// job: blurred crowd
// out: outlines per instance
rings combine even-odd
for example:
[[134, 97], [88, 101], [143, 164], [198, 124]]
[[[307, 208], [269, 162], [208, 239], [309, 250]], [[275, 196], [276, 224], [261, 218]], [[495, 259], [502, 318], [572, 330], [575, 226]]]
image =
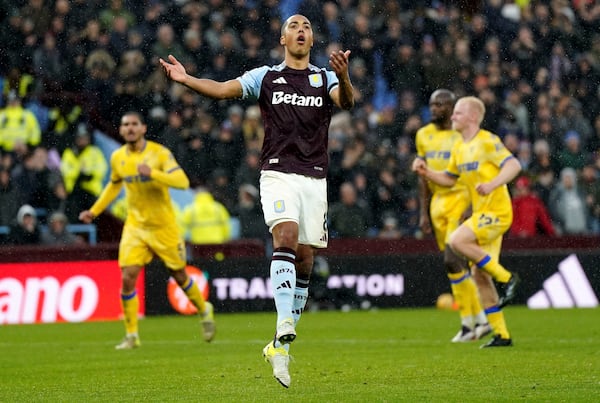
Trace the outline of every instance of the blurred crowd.
[[[415, 154], [414, 134], [429, 121], [428, 98], [435, 89], [447, 88], [459, 95], [477, 95], [488, 109], [483, 127], [498, 134], [524, 167], [522, 175], [510, 188], [516, 203], [512, 236], [600, 234], [600, 3], [590, 0], [502, 1], [385, 0], [293, 1], [261, 0], [144, 0], [0, 0], [0, 204], [0, 226], [11, 227], [11, 235], [0, 235], [5, 243], [42, 243], [42, 236], [13, 236], [28, 223], [29, 216], [48, 230], [58, 216], [61, 222], [77, 223], [77, 212], [89, 206], [98, 195], [107, 174], [107, 158], [94, 143], [96, 130], [118, 140], [117, 126], [122, 113], [135, 109], [147, 116], [148, 138], [170, 147], [197, 193], [193, 203], [219, 203], [221, 220], [239, 219], [239, 236], [266, 238], [258, 194], [258, 157], [264, 134], [259, 108], [251, 101], [216, 101], [203, 98], [183, 86], [168, 81], [156, 60], [174, 54], [192, 75], [222, 80], [232, 79], [254, 66], [279, 64], [284, 56], [279, 41], [282, 19], [298, 11], [312, 21], [315, 39], [311, 62], [327, 68], [328, 54], [335, 49], [351, 49], [350, 75], [355, 89], [356, 107], [350, 112], [335, 113], [330, 128], [329, 223], [332, 237], [420, 237], [416, 177], [409, 169]], [[223, 230], [223, 241], [232, 235], [229, 230]]]

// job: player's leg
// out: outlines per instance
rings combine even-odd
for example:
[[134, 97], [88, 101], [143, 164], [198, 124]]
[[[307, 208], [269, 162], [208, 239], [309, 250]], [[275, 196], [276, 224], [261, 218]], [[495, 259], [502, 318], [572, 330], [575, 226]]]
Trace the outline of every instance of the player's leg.
[[431, 201], [430, 208], [431, 221], [438, 246], [444, 252], [444, 264], [449, 281], [454, 300], [458, 307], [461, 324], [460, 331], [453, 337], [452, 342], [463, 342], [470, 341], [476, 338], [475, 331], [475, 314], [480, 311], [483, 313], [481, 307], [477, 308], [479, 297], [475, 283], [471, 277], [467, 261], [462, 257], [453, 252], [452, 248], [448, 244], [451, 233], [457, 228], [462, 220], [463, 213], [469, 206], [470, 200], [466, 191], [456, 190], [455, 192], [440, 194], [435, 194]]
[[497, 257], [492, 256], [485, 251], [480, 245], [490, 243], [495, 239], [502, 236], [508, 226], [500, 220], [490, 220], [497, 223], [490, 225], [478, 225], [477, 218], [471, 217], [462, 224], [452, 234], [450, 238], [450, 246], [456, 252], [466, 257], [469, 261], [474, 262], [477, 268], [485, 271], [491, 275], [495, 281], [504, 284], [504, 294], [500, 299], [499, 306], [501, 307], [505, 305], [515, 297], [517, 287], [519, 282], [519, 278], [516, 273], [512, 273], [503, 267], [499, 262]]
[[[473, 276], [479, 288], [481, 296], [482, 303], [485, 309], [485, 312], [493, 331], [494, 336], [492, 340], [481, 346], [483, 347], [512, 346], [512, 340], [505, 319], [504, 313], [498, 305], [499, 301], [498, 292], [490, 275], [484, 271], [474, 268], [473, 272]], [[496, 259], [499, 259], [503, 237], [499, 237], [490, 243], [481, 246], [488, 254]]]
[[298, 248], [296, 262], [296, 286], [294, 292], [294, 299], [292, 312], [295, 325], [297, 325], [304, 310], [308, 299], [309, 291], [309, 285], [312, 269], [314, 262], [314, 252], [311, 246], [299, 244]]
[[485, 312], [494, 334], [494, 338], [489, 342], [481, 347], [502, 346], [508, 346], [512, 345], [511, 335], [508, 330], [503, 312], [498, 306], [498, 294], [494, 284], [493, 280], [489, 274], [480, 270], [474, 269], [473, 276], [479, 289], [483, 306], [485, 307]]
[[170, 274], [178, 285], [184, 292], [190, 301], [197, 309], [198, 313], [201, 317], [201, 322], [204, 340], [208, 342], [212, 341], [216, 332], [216, 327], [214, 319], [214, 309], [212, 304], [205, 300], [196, 282], [193, 278], [188, 275], [185, 269], [186, 263], [186, 251], [184, 242], [176, 225], [172, 225], [147, 233], [146, 236], [147, 241], [154, 252], [165, 264]]
[[283, 387], [289, 388], [291, 381], [289, 370], [289, 343], [293, 341], [296, 336], [294, 316], [294, 293], [296, 289], [296, 256], [298, 225], [291, 221], [284, 221], [274, 226], [272, 230], [273, 236], [273, 253], [270, 266], [270, 275], [277, 315], [277, 322], [275, 337], [263, 349], [264, 360], [270, 363], [273, 369], [273, 375]]
[[303, 189], [311, 189], [311, 191], [300, 194], [301, 201], [300, 212], [300, 221], [298, 237], [298, 244], [296, 262], [296, 286], [294, 294], [294, 300], [293, 311], [295, 324], [297, 324], [305, 308], [308, 299], [309, 291], [309, 284], [314, 264], [315, 248], [323, 248], [327, 246], [328, 231], [327, 230], [327, 194], [326, 181], [322, 179], [309, 178], [303, 177]]
[[140, 346], [138, 323], [139, 301], [136, 289], [137, 278], [141, 270], [141, 266], [126, 266], [121, 268], [122, 275], [121, 296], [121, 305], [123, 313], [126, 335], [123, 341], [115, 347], [118, 349], [132, 349]]
[[118, 261], [121, 268], [122, 278], [120, 300], [123, 312], [126, 336], [122, 343], [116, 346], [117, 349], [126, 349], [138, 347], [140, 343], [138, 324], [139, 301], [136, 289], [137, 278], [142, 267], [143, 267], [152, 260], [152, 253], [143, 239], [143, 231], [128, 225], [124, 225], [119, 248], [119, 252]]
[[476, 321], [476, 314], [482, 312], [476, 285], [472, 278], [468, 269], [465, 259], [455, 254], [448, 245], [444, 252], [444, 262], [454, 298], [457, 303], [461, 320], [461, 328], [457, 334], [452, 340], [452, 342], [467, 342], [477, 338], [475, 331], [476, 325], [484, 325]]
[[273, 244], [273, 251], [270, 264], [270, 278], [277, 314], [275, 342], [286, 344], [292, 342], [296, 336], [293, 315], [293, 309], [294, 291], [296, 287], [296, 267], [302, 186], [298, 183], [300, 176], [271, 171], [262, 171], [260, 179], [260, 189], [261, 201], [265, 222], [272, 234]]

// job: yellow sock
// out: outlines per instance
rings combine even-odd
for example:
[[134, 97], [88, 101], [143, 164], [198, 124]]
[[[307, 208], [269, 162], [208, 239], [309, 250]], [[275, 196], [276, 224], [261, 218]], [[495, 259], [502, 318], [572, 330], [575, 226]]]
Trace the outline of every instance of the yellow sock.
[[450, 281], [452, 293], [457, 304], [461, 318], [471, 317], [476, 312], [471, 309], [473, 305], [472, 300], [474, 298], [479, 300], [476, 286], [469, 273], [465, 269], [459, 273], [449, 273], [447, 274]]
[[501, 283], [507, 283], [510, 279], [512, 275], [509, 271], [504, 268], [500, 263], [492, 259], [490, 255], [486, 255], [483, 259], [476, 264], [478, 268], [483, 270], [490, 274], [495, 280]]
[[493, 330], [494, 334], [499, 335], [505, 339], [510, 339], [510, 334], [507, 328], [503, 312], [496, 306], [492, 306], [485, 309], [486, 314], [489, 322]]
[[121, 304], [124, 316], [125, 329], [127, 334], [138, 334], [138, 322], [139, 300], [137, 295], [137, 291], [133, 291], [132, 293], [127, 295], [121, 294]]
[[203, 298], [197, 285], [190, 276], [187, 281], [181, 288], [184, 291], [188, 298], [192, 303], [198, 310], [199, 315], [200, 314], [204, 313], [206, 309], [205, 302], [204, 298]]

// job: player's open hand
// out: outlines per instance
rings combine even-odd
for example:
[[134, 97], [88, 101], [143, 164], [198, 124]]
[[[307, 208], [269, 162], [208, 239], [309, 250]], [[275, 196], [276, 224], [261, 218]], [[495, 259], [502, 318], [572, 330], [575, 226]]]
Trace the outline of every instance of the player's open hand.
[[86, 210], [79, 213], [79, 220], [87, 224], [89, 224], [93, 221], [94, 217], [90, 210]]
[[169, 55], [168, 58], [169, 61], [166, 61], [160, 57], [159, 62], [163, 67], [168, 78], [178, 82], [182, 82], [186, 78], [187, 74], [184, 67], [173, 55]]
[[348, 64], [349, 56], [351, 52], [350, 50], [343, 51], [339, 50], [336, 52], [332, 52], [330, 55], [329, 64], [338, 77], [342, 75], [348, 74]]

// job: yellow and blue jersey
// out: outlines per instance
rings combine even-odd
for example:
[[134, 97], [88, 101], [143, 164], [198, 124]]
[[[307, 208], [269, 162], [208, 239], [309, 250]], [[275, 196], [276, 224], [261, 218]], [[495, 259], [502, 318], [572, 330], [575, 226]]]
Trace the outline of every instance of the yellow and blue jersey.
[[[432, 122], [417, 131], [415, 143], [416, 141], [417, 156], [423, 159], [431, 169], [438, 171], [444, 171], [449, 164], [452, 149], [457, 141], [461, 140], [461, 136], [456, 130], [439, 130]], [[438, 185], [431, 181], [428, 181], [428, 186], [432, 194], [449, 192], [456, 188], [464, 186], [459, 178], [454, 187], [450, 188]]]
[[497, 136], [487, 130], [480, 130], [470, 141], [465, 142], [461, 139], [454, 145], [446, 172], [455, 177], [460, 177], [469, 190], [474, 217], [479, 212], [493, 213], [497, 216], [508, 216], [512, 218], [512, 205], [507, 185], [502, 185], [487, 195], [480, 195], [476, 190], [477, 184], [490, 182], [497, 176], [505, 162], [514, 157]]
[[168, 186], [151, 178], [139, 176], [137, 165], [144, 163], [150, 166], [153, 170], [170, 173], [181, 169], [171, 152], [160, 144], [147, 140], [144, 147], [140, 152], [133, 152], [125, 146], [120, 147], [112, 154], [110, 163], [111, 169], [110, 182], [115, 183], [123, 183], [126, 192], [127, 218], [125, 224], [148, 227], [160, 227], [176, 225], [176, 217], [172, 205]]

